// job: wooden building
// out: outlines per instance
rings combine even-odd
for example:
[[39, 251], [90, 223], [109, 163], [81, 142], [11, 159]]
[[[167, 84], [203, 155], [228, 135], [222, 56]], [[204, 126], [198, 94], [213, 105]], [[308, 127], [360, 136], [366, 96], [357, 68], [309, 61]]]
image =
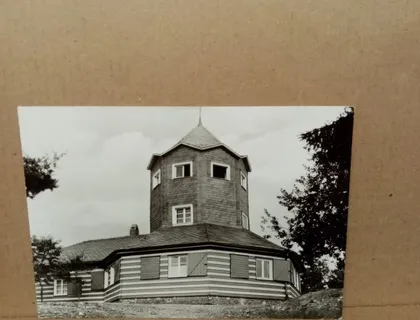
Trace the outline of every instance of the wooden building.
[[[87, 270], [77, 271], [77, 278], [84, 280], [80, 287], [62, 279], [55, 279], [53, 284], [43, 287], [43, 301], [99, 301], [110, 302], [131, 299], [177, 297], [206, 297], [210, 296], [281, 300], [298, 296], [300, 292], [300, 280], [299, 273], [303, 270], [298, 256], [252, 232], [249, 228], [249, 195], [248, 174], [252, 171], [247, 157], [238, 154], [213, 136], [200, 121], [198, 125], [167, 152], [153, 155], [148, 166], [150, 173], [150, 234], [140, 234], [137, 225], [132, 225], [127, 236], [87, 241], [64, 248], [63, 257], [83, 254]], [[37, 301], [41, 299], [40, 288], [37, 284]]]

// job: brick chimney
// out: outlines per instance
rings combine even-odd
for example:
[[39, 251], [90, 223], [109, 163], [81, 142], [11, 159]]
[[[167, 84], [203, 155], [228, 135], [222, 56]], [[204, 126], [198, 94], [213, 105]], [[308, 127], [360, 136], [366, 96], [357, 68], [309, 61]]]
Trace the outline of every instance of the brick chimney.
[[133, 224], [130, 229], [130, 236], [138, 236], [139, 234], [139, 229], [137, 224]]

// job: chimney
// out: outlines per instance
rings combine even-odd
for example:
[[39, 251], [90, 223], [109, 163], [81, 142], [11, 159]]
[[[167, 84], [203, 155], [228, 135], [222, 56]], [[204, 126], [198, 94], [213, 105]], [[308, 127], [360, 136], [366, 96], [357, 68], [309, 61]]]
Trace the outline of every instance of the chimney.
[[139, 231], [138, 226], [137, 224], [133, 224], [130, 229], [130, 236], [137, 236], [139, 235]]

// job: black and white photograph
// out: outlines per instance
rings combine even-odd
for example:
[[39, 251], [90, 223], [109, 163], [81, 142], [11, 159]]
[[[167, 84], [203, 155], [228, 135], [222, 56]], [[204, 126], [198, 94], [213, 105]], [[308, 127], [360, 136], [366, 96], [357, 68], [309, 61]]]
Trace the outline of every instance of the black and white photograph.
[[222, 107], [202, 106], [168, 107], [20, 106], [18, 112], [33, 260], [34, 284], [39, 318], [135, 317], [140, 318], [285, 318], [341, 319], [345, 267], [354, 109], [349, 106], [318, 106]]

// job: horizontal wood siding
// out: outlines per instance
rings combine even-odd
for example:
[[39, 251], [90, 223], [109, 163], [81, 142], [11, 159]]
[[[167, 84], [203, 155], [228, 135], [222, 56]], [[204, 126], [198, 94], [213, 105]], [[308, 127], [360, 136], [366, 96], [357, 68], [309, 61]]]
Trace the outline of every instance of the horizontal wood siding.
[[168, 277], [168, 256], [166, 255], [162, 255], [160, 259], [160, 279], [167, 279]]
[[[179, 278], [168, 278], [168, 252], [162, 252], [161, 256], [154, 255], [141, 255], [122, 257], [120, 268], [120, 281], [111, 286], [103, 291], [91, 291], [91, 277], [89, 272], [82, 274], [85, 281], [82, 290], [82, 296], [80, 301], [105, 302], [117, 301], [123, 299], [134, 298], [188, 296], [223, 296], [268, 299], [282, 299], [286, 297], [285, 282], [280, 282], [259, 280], [255, 279], [256, 267], [256, 255], [244, 256], [241, 260], [243, 269], [248, 271], [243, 278], [231, 278], [231, 255], [236, 253], [214, 250], [201, 250], [194, 253], [195, 262], [200, 261], [199, 257], [205, 257], [205, 267], [200, 264], [198, 272], [199, 276]], [[146, 280], [142, 279], [142, 261], [152, 261], [158, 272], [158, 278]], [[44, 288], [44, 301], [77, 301], [78, 297], [53, 296], [53, 283], [49, 286]], [[298, 289], [290, 283], [287, 288], [289, 298], [300, 295]], [[40, 288], [37, 284], [37, 301], [40, 301]], [[148, 265], [147, 272], [157, 272]], [[187, 254], [191, 252], [178, 252], [178, 254]], [[147, 259], [151, 257], [157, 257], [153, 260]], [[271, 258], [266, 256], [257, 256], [264, 258]], [[205, 271], [207, 276], [203, 275]]]
[[120, 298], [120, 289], [121, 275], [123, 262], [122, 258], [118, 260], [113, 264], [115, 269], [115, 275], [114, 284], [113, 284], [105, 289], [104, 296], [104, 300], [105, 302], [109, 302], [118, 301]]
[[111, 302], [116, 301], [120, 299], [120, 283], [115, 283], [109, 287], [105, 290], [104, 297], [104, 301], [107, 302]]
[[141, 272], [140, 257], [138, 256], [133, 257], [127, 256], [129, 257], [122, 257], [121, 260], [120, 281], [121, 284], [125, 282], [130, 280], [134, 280], [139, 281], [140, 279]]
[[300, 297], [299, 296], [301, 295], [297, 289], [292, 285], [291, 284], [287, 284], [288, 288], [287, 291], [288, 289], [288, 294], [290, 298]]
[[[160, 258], [160, 279], [148, 280], [143, 281], [138, 277], [140, 272], [126, 276], [124, 267], [128, 262], [139, 261], [143, 256], [127, 257], [123, 259], [122, 266], [120, 287], [122, 299], [127, 298], [190, 296], [206, 295], [269, 299], [285, 299], [285, 287], [283, 283], [268, 281], [261, 281], [254, 278], [244, 279], [231, 278], [230, 271], [230, 253], [213, 250], [204, 250], [200, 253], [206, 253], [207, 267], [207, 277], [191, 277], [167, 279], [168, 265], [167, 253], [163, 253]], [[255, 274], [255, 259], [246, 257], [250, 276]]]
[[[79, 300], [79, 297], [65, 296], [54, 296], [54, 286], [52, 282], [49, 286], [46, 285], [43, 286], [43, 302], [77, 301], [86, 301], [99, 302], [103, 301], [103, 292], [99, 292], [91, 291], [91, 278], [90, 271], [83, 272], [79, 272], [78, 277], [82, 278], [84, 282], [82, 286], [82, 294]], [[41, 286], [37, 283], [35, 284], [36, 292], [36, 298], [37, 302], [41, 302]]]

